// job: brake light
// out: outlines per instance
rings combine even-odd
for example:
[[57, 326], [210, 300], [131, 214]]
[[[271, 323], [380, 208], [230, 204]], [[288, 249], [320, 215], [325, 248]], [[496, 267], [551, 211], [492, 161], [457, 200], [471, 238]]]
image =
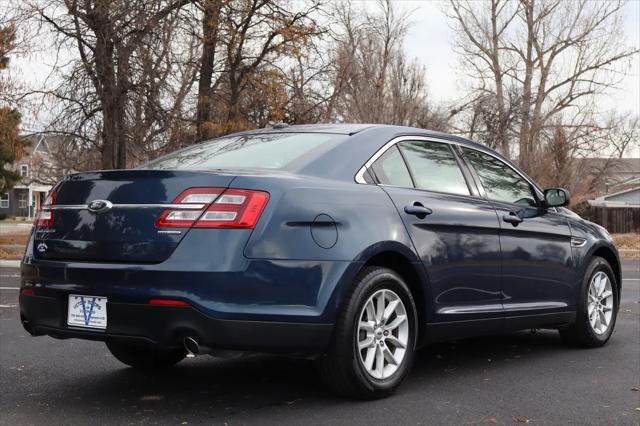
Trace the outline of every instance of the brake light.
[[57, 196], [56, 191], [51, 191], [48, 195], [45, 201], [37, 215], [34, 223], [36, 227], [41, 228], [49, 228], [53, 227], [54, 221], [54, 213], [52, 207], [56, 204]]
[[238, 189], [202, 188], [192, 188], [185, 191], [174, 200], [172, 209], [164, 211], [156, 221], [156, 227], [162, 228], [169, 227], [223, 228], [242, 229], [251, 229], [255, 227], [269, 199], [269, 194], [261, 191]]

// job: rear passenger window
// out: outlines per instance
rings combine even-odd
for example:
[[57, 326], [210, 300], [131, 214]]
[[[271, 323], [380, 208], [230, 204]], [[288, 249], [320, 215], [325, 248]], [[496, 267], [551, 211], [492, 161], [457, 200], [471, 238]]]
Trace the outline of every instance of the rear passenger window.
[[463, 149], [464, 154], [476, 171], [487, 193], [488, 199], [504, 202], [529, 206], [536, 206], [536, 198], [529, 183], [524, 178], [505, 163], [490, 155], [466, 148]]
[[372, 165], [372, 169], [379, 183], [389, 185], [413, 188], [413, 183], [406, 165], [397, 147], [394, 146], [389, 149]]
[[433, 191], [455, 194], [466, 195], [471, 195], [463, 174], [453, 153], [450, 149], [448, 145], [436, 142], [422, 141], [407, 141], [399, 143], [400, 148], [405, 157], [415, 182], [417, 188]]

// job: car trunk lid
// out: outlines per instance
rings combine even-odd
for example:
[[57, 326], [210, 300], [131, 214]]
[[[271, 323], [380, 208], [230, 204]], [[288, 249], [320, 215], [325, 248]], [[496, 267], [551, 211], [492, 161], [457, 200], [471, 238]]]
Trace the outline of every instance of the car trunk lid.
[[[36, 223], [34, 251], [37, 258], [52, 260], [114, 262], [161, 262], [168, 258], [191, 227], [158, 228], [155, 223], [161, 215], [171, 207], [178, 196], [189, 188], [227, 188], [234, 179], [235, 174], [219, 171], [128, 170], [103, 171], [80, 173], [69, 176], [55, 187], [55, 203], [46, 214], [52, 214], [51, 222], [44, 226], [42, 220]], [[202, 202], [180, 207], [186, 211], [206, 208], [206, 204]]]

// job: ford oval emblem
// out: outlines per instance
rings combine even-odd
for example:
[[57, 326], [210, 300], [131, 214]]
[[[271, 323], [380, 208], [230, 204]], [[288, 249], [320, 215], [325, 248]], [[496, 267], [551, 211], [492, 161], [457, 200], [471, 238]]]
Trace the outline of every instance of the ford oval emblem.
[[107, 200], [93, 200], [95, 201], [91, 201], [88, 205], [88, 209], [92, 212], [97, 214], [105, 212], [109, 210], [113, 207], [113, 204]]

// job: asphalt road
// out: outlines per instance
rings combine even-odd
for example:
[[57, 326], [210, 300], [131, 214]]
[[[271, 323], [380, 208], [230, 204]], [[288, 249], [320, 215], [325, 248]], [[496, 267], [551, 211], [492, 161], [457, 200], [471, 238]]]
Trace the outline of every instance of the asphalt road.
[[555, 332], [522, 333], [506, 336], [468, 340], [426, 347], [419, 352], [412, 374], [396, 394], [388, 399], [371, 402], [346, 401], [329, 395], [319, 383], [311, 362], [259, 355], [233, 360], [222, 360], [206, 357], [186, 360], [166, 373], [138, 373], [118, 363], [102, 343], [76, 340], [58, 341], [48, 337], [30, 338], [19, 324], [17, 306], [18, 270], [2, 268], [0, 281], [0, 424], [15, 424], [305, 424], [526, 424], [565, 425], [569, 424], [640, 425], [640, 261], [624, 261], [622, 303], [615, 333], [606, 347], [592, 350], [575, 349], [563, 345]]

